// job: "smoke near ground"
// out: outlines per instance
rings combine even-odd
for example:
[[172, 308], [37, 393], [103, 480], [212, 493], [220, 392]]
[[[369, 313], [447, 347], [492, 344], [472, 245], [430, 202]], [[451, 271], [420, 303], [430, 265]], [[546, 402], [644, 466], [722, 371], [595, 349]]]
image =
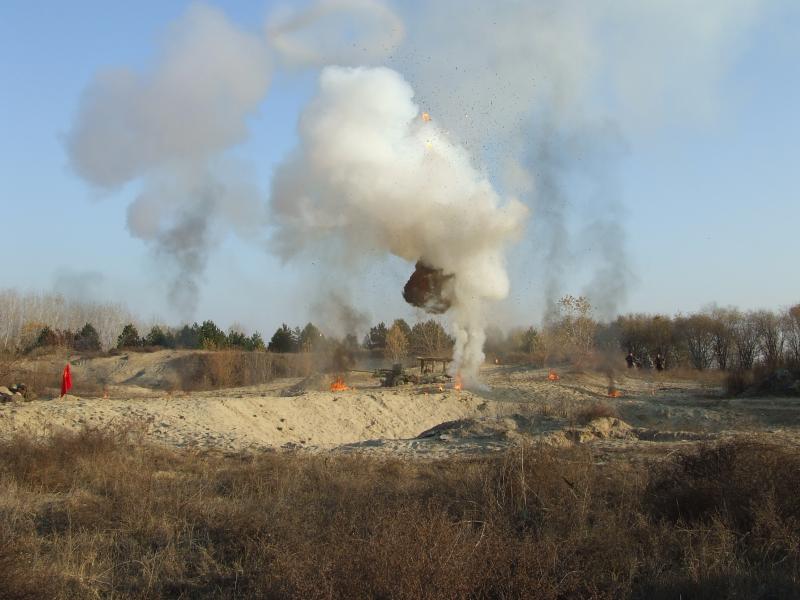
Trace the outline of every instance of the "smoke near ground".
[[366, 313], [355, 306], [350, 299], [344, 295], [344, 290], [327, 289], [321, 288], [317, 299], [312, 302], [311, 308], [315, 316], [315, 320], [319, 325], [325, 335], [338, 338], [344, 338], [351, 335], [357, 340], [361, 340], [370, 327], [370, 318]]

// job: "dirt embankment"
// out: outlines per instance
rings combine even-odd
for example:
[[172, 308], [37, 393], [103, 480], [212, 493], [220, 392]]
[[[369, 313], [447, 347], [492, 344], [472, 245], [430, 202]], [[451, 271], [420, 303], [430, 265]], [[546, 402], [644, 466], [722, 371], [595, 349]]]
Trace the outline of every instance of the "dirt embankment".
[[[459, 391], [448, 387], [416, 385], [384, 388], [366, 373], [349, 373], [345, 380], [350, 389], [331, 393], [328, 375], [277, 379], [260, 385], [212, 391], [178, 392], [169, 384], [186, 375], [180, 371], [195, 360], [190, 352], [135, 353], [75, 361], [72, 378], [95, 392], [4, 404], [0, 409], [0, 437], [24, 430], [42, 434], [52, 430], [121, 425], [139, 428], [151, 441], [179, 447], [215, 448], [226, 451], [289, 448], [407, 454], [417, 456], [483, 452], [503, 449], [524, 441], [540, 441], [551, 445], [592, 444], [608, 452], [646, 451], [744, 432], [764, 432], [794, 440], [800, 427], [800, 411], [791, 401], [776, 399], [727, 400], [716, 387], [662, 376], [621, 376], [614, 381], [621, 397], [608, 398], [608, 378], [601, 374], [564, 371], [558, 381], [549, 381], [546, 370], [497, 366], [487, 367], [484, 374], [489, 390]], [[37, 364], [39, 370], [59, 367], [59, 358]]]

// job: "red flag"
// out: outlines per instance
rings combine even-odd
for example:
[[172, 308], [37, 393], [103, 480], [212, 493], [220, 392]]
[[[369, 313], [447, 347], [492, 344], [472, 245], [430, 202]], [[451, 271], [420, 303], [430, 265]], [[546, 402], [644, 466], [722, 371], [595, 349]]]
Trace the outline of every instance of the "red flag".
[[62, 373], [61, 392], [62, 397], [71, 389], [72, 385], [70, 367], [69, 363], [67, 363]]

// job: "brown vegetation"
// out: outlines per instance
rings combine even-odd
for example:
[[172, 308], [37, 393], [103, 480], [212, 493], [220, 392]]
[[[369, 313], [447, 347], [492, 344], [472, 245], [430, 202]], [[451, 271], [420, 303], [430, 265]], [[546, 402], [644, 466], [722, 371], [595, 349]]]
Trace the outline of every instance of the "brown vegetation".
[[394, 363], [400, 362], [408, 355], [409, 341], [407, 336], [402, 327], [397, 322], [388, 329], [386, 336], [386, 344], [384, 352], [385, 356]]
[[280, 377], [297, 377], [310, 375], [322, 359], [307, 353], [293, 354], [282, 354], [270, 352], [253, 352], [229, 350], [211, 352], [189, 353], [175, 359], [174, 366], [180, 377], [179, 388], [184, 391], [193, 391], [250, 386], [269, 382]]
[[59, 435], [40, 443], [22, 437], [1, 444], [0, 557], [6, 598], [168, 598], [291, 598], [372, 597], [421, 598], [508, 597], [566, 598], [795, 597], [800, 593], [800, 456], [795, 449], [738, 441], [677, 455], [672, 461], [651, 466], [597, 465], [587, 451], [524, 447], [499, 456], [468, 460], [417, 462], [350, 456], [272, 454], [227, 457], [161, 449], [138, 443], [130, 431], [103, 432], [88, 430], [72, 435]]
[[609, 418], [617, 418], [619, 416], [615, 408], [606, 402], [600, 401], [585, 405], [576, 409], [571, 418], [577, 423], [581, 425], [587, 424], [595, 419], [608, 417]]

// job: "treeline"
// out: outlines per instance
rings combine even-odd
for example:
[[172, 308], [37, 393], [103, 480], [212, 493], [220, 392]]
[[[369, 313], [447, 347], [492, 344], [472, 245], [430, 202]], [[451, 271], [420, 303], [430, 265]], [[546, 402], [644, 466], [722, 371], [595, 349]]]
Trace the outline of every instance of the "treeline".
[[344, 349], [350, 351], [366, 350], [398, 361], [411, 353], [422, 354], [445, 354], [451, 351], [453, 340], [438, 321], [432, 320], [416, 323], [412, 328], [405, 320], [397, 319], [388, 327], [382, 322], [371, 328], [360, 343], [354, 334], [347, 335], [342, 339], [326, 336], [314, 323], [307, 323], [303, 328], [291, 327], [284, 323], [278, 327], [266, 345], [258, 331], [249, 336], [234, 328], [225, 333], [212, 321], [205, 321], [201, 324], [186, 325], [179, 329], [170, 329], [155, 325], [146, 336], [141, 337], [134, 324], [127, 324], [117, 339], [116, 347], [122, 349], [135, 349], [141, 347], [157, 347], [216, 350], [223, 349], [258, 350], [279, 353], [299, 353], [324, 352], [334, 349]]
[[632, 314], [622, 315], [607, 324], [593, 318], [591, 305], [587, 299], [567, 296], [559, 301], [557, 314], [540, 328], [531, 327], [514, 329], [506, 335], [498, 330], [490, 330], [486, 346], [487, 356], [508, 357], [542, 364], [587, 361], [605, 354], [632, 353], [640, 366], [652, 367], [658, 354], [664, 358], [667, 368], [685, 367], [700, 370], [717, 369], [727, 371], [742, 371], [761, 366], [771, 369], [783, 367], [800, 369], [800, 304], [781, 311], [758, 310], [746, 312], [731, 308], [714, 308], [687, 315]]
[[[353, 333], [341, 339], [326, 337], [318, 327], [311, 323], [302, 328], [282, 324], [266, 344], [258, 331], [247, 335], [234, 326], [226, 333], [211, 320], [175, 328], [155, 324], [143, 335], [135, 323], [124, 324], [111, 347], [123, 350], [183, 349], [265, 351], [280, 353], [298, 353], [325, 352], [333, 349], [353, 352], [363, 350], [395, 360], [400, 360], [412, 353], [428, 355], [448, 354], [454, 342], [439, 322], [432, 320], [416, 323], [412, 328], [405, 320], [397, 319], [388, 327], [382, 322], [372, 328], [360, 343]], [[16, 343], [15, 351], [28, 352], [38, 349], [60, 348], [86, 352], [105, 350], [100, 333], [92, 323], [85, 323], [79, 330], [60, 329], [38, 323], [28, 323], [22, 329], [30, 333]]]
[[[485, 349], [488, 359], [544, 365], [593, 360], [598, 356], [632, 352], [641, 366], [652, 366], [658, 353], [664, 358], [667, 368], [684, 367], [697, 369], [748, 370], [756, 366], [800, 368], [800, 304], [784, 310], [741, 311], [731, 308], [714, 308], [687, 315], [637, 314], [621, 315], [611, 322], [600, 322], [593, 315], [593, 309], [587, 298], [566, 296], [559, 301], [553, 315], [541, 326], [517, 327], [505, 333], [496, 327], [488, 327]], [[28, 351], [35, 348], [62, 347], [82, 351], [97, 351], [115, 348], [126, 349], [167, 348], [216, 350], [231, 349], [285, 353], [326, 351], [332, 347], [353, 351], [362, 350], [396, 361], [413, 355], [446, 355], [452, 351], [453, 339], [439, 322], [432, 319], [411, 325], [402, 319], [375, 324], [361, 340], [351, 334], [342, 339], [326, 337], [316, 325], [309, 323], [301, 328], [282, 324], [266, 343], [258, 332], [248, 335], [235, 326], [225, 332], [211, 320], [175, 328], [157, 324], [142, 329], [123, 306], [69, 301], [57, 295], [22, 295], [15, 292], [0, 292], [0, 351]]]
[[13, 290], [0, 290], [0, 351], [18, 351], [34, 346], [44, 328], [48, 327], [61, 345], [84, 344], [85, 335], [75, 343], [75, 335], [80, 333], [86, 324], [90, 324], [98, 335], [100, 348], [110, 348], [115, 345], [117, 336], [126, 323], [135, 322], [135, 317], [123, 305], [112, 303], [97, 303], [68, 299], [58, 294], [21, 293]]
[[[145, 335], [141, 335], [136, 325], [132, 323], [125, 324], [116, 338], [113, 348], [134, 350], [139, 349], [174, 348], [189, 349], [207, 349], [212, 350], [228, 348], [246, 350], [265, 350], [266, 346], [258, 332], [248, 336], [233, 328], [227, 334], [211, 321], [206, 321], [201, 324], [185, 325], [179, 328], [174, 328], [158, 325], [153, 325]], [[28, 352], [38, 348], [51, 348], [56, 347], [80, 351], [100, 351], [108, 347], [101, 342], [101, 334], [93, 324], [87, 323], [76, 332], [66, 329], [55, 329], [46, 324], [38, 330], [31, 343], [17, 345], [17, 351]]]
[[766, 310], [743, 312], [733, 309], [714, 309], [687, 316], [631, 315], [621, 317], [598, 334], [607, 339], [617, 339], [621, 349], [631, 351], [643, 361], [651, 361], [658, 352], [671, 364], [699, 369], [747, 370], [759, 365], [772, 369], [786, 366], [794, 368], [800, 366], [800, 304], [783, 311], [775, 312]]

